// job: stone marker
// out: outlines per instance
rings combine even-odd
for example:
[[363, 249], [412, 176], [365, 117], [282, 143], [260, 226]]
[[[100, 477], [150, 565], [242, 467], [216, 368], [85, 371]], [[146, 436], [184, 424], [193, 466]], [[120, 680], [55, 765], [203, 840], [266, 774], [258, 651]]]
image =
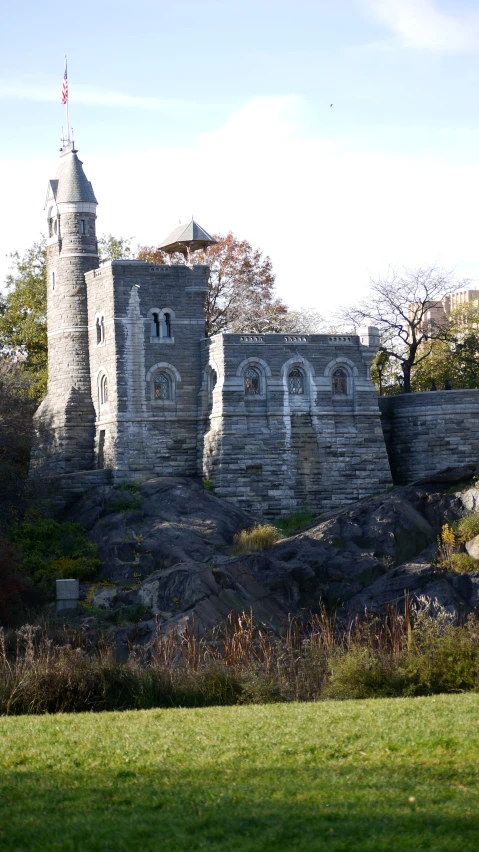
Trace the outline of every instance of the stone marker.
[[74, 610], [78, 608], [79, 600], [79, 579], [56, 579], [56, 593], [57, 601], [56, 608], [57, 614], [60, 614], [70, 610]]

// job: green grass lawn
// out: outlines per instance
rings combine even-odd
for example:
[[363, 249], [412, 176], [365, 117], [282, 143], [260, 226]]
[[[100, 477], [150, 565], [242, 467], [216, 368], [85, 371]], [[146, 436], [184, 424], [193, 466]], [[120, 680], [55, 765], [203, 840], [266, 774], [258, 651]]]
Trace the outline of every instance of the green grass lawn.
[[240, 852], [267, 850], [353, 850], [359, 852], [410, 850], [479, 850], [479, 694], [427, 698], [136, 712], [0, 718], [0, 849], [123, 852], [159, 850], [232, 850]]

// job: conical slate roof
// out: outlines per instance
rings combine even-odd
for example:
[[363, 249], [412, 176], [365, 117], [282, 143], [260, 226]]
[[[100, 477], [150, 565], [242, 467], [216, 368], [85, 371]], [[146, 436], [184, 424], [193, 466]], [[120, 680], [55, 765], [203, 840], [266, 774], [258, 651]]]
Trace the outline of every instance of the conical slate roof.
[[217, 242], [214, 238], [192, 219], [188, 224], [182, 224], [176, 227], [164, 241], [160, 244], [159, 248], [168, 253], [180, 252], [185, 254], [189, 251], [195, 251], [213, 245]]
[[87, 179], [82, 167], [82, 163], [77, 156], [77, 153], [73, 148], [62, 156], [57, 174], [56, 180], [51, 182], [52, 189], [57, 203], [86, 202], [97, 204], [97, 201], [91, 184]]

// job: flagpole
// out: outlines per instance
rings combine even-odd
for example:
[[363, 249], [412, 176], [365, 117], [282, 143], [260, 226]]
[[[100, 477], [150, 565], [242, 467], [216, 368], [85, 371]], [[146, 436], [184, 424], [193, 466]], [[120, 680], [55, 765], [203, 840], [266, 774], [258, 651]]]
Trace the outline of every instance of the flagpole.
[[[67, 139], [69, 143], [70, 141], [70, 134], [69, 111], [69, 92], [67, 93], [66, 104], [66, 115], [67, 135]], [[65, 76], [67, 76], [67, 57], [65, 54]]]

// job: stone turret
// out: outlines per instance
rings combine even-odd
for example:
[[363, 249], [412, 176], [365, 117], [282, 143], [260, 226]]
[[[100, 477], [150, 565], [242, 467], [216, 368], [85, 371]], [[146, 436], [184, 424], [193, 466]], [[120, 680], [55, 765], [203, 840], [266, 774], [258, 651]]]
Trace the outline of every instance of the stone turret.
[[85, 274], [99, 266], [95, 221], [97, 201], [91, 183], [87, 180], [73, 143], [68, 142], [62, 150], [57, 177], [49, 182], [45, 206], [48, 226], [47, 253], [47, 306], [49, 350], [48, 355], [48, 394], [35, 415], [36, 436], [32, 456], [32, 473], [56, 474], [93, 469], [93, 441], [95, 412], [91, 397], [90, 372], [88, 342], [88, 313]]

